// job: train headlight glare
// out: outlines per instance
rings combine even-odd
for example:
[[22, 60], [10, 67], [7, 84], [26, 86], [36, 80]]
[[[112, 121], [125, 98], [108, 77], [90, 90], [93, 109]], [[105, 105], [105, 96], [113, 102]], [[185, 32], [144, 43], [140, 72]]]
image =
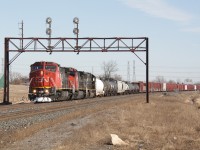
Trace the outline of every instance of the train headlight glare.
[[45, 93], [49, 93], [49, 90], [47, 89], [46, 88]]
[[33, 93], [36, 93], [36, 89], [35, 90], [34, 88]]

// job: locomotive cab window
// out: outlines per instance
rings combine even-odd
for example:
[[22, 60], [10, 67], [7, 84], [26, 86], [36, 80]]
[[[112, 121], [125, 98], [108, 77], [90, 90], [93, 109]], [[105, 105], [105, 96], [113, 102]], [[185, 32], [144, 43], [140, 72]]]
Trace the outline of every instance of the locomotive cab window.
[[43, 66], [32, 66], [31, 69], [31, 71], [35, 71], [38, 70], [43, 69]]
[[74, 76], [75, 76], [75, 72], [72, 71], [71, 70], [69, 75]]
[[52, 72], [56, 72], [56, 66], [45, 66], [45, 70], [51, 71]]

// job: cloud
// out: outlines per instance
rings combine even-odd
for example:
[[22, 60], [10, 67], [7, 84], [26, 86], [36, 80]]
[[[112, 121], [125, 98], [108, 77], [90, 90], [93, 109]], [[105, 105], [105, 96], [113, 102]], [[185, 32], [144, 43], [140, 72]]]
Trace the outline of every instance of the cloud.
[[191, 28], [186, 28], [181, 30], [181, 31], [188, 32], [196, 33], [200, 33], [200, 27], [195, 27]]
[[139, 9], [139, 10], [144, 12], [155, 17], [157, 17], [174, 21], [181, 22], [188, 22], [193, 18], [190, 14], [168, 4], [163, 0], [119, 0], [124, 3], [130, 7], [134, 8]]

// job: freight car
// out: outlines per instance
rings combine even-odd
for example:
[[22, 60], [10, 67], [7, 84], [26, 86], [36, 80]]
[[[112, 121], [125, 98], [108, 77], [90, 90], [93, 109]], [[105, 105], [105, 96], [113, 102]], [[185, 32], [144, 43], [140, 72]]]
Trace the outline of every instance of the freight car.
[[[177, 83], [163, 83], [149, 82], [149, 92], [167, 92], [182, 91], [193, 91], [200, 90], [200, 85], [196, 84], [198, 85], [191, 84]], [[146, 92], [146, 83], [140, 82], [139, 81], [139, 86], [140, 92]]]
[[46, 62], [42, 61], [40, 62], [36, 62], [31, 65], [31, 70], [29, 76], [30, 83], [28, 96], [31, 101], [40, 102], [62, 101], [65, 100], [79, 99], [92, 98], [98, 96], [106, 96], [126, 94], [130, 94], [135, 92], [139, 92], [139, 87], [134, 84], [116, 80], [112, 79], [102, 79], [96, 78], [93, 74], [86, 72], [82, 71], [78, 71], [77, 69], [70, 67], [62, 67], [58, 64], [53, 62]]

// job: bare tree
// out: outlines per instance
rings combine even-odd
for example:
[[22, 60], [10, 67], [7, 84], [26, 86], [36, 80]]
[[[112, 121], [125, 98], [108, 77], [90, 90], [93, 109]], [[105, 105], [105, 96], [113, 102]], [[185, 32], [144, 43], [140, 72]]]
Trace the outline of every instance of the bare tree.
[[28, 77], [22, 75], [21, 73], [17, 72], [11, 72], [10, 75], [10, 83], [13, 84], [20, 84], [28, 82]]
[[21, 73], [17, 72], [10, 72], [10, 83], [13, 83], [15, 79], [16, 80], [17, 80], [21, 78], [22, 77]]
[[182, 83], [181, 79], [177, 79], [177, 83], [181, 84]]
[[195, 82], [195, 84], [200, 84], [200, 81], [196, 81], [198, 82]]
[[119, 75], [115, 74], [113, 78], [117, 80], [122, 80], [122, 77]]
[[103, 77], [106, 78], [110, 78], [112, 74], [113, 73], [117, 71], [118, 70], [117, 65], [118, 64], [114, 61], [111, 61], [107, 62], [103, 62], [102, 70], [103, 69], [104, 70], [104, 74]]
[[184, 80], [186, 84], [187, 83], [193, 83], [193, 80], [188, 78]]
[[163, 76], [156, 76], [155, 82], [162, 83], [166, 82]]
[[173, 80], [169, 80], [168, 83], [177, 83]]

